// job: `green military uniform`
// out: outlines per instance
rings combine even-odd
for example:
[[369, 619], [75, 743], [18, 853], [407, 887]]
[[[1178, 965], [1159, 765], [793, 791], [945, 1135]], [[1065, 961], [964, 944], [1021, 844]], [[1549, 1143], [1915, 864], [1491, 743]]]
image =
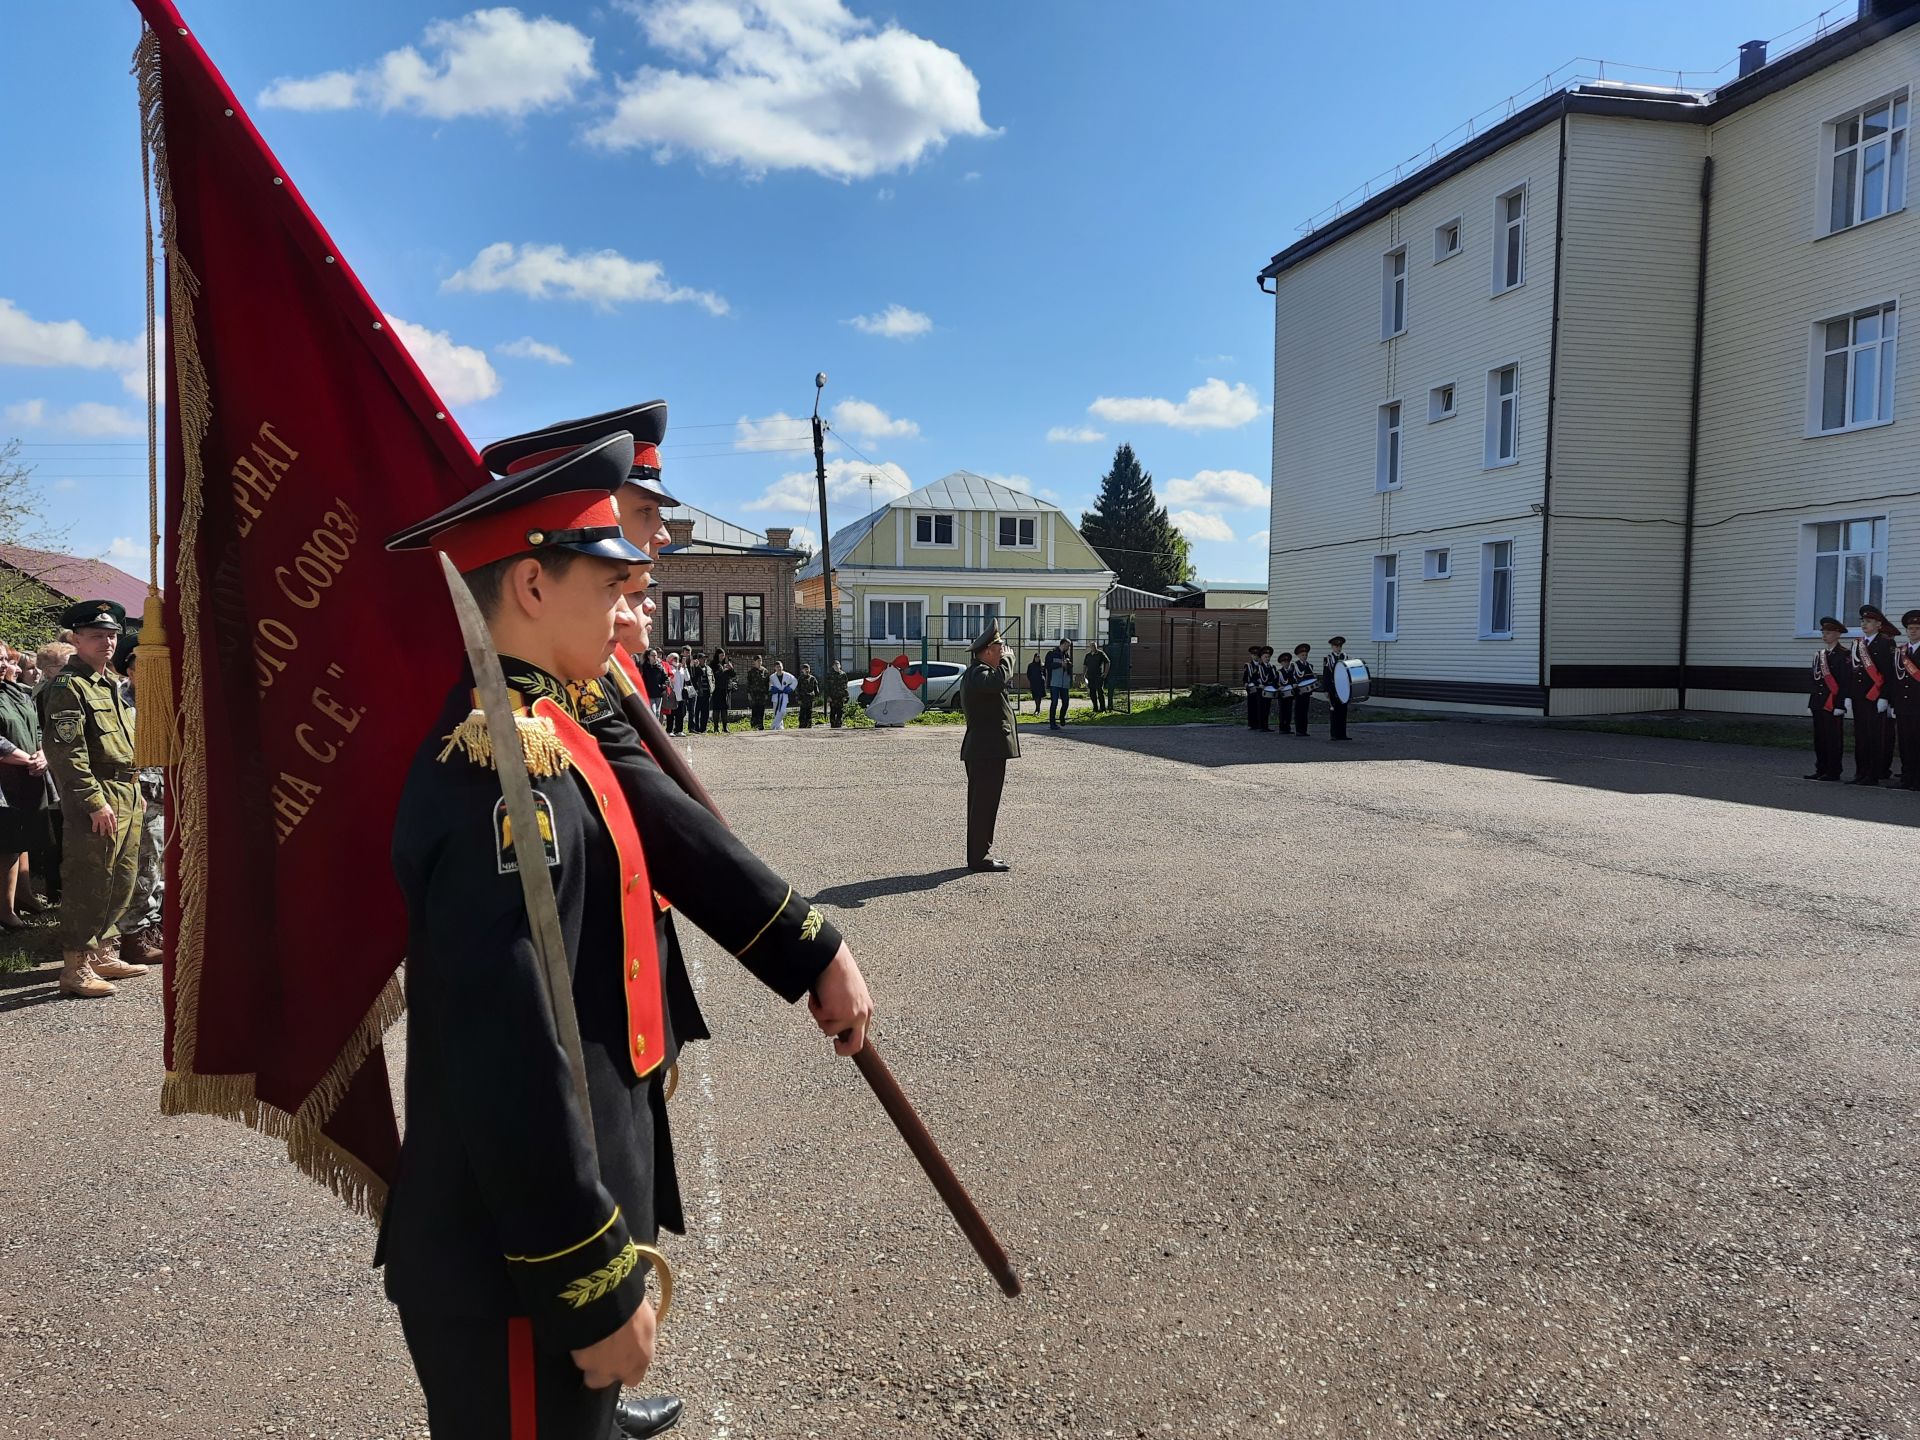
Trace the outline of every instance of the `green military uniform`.
[[836, 660], [826, 679], [826, 693], [830, 728], [842, 728], [844, 711], [849, 695], [849, 678]]
[[1018, 730], [1010, 695], [1012, 680], [1011, 661], [1003, 657], [999, 665], [989, 665], [980, 659], [981, 653], [999, 640], [997, 629], [991, 629], [976, 640], [973, 647], [974, 662], [961, 679], [960, 694], [966, 725], [960, 753], [967, 775], [967, 867], [979, 871], [1005, 871], [1009, 865], [990, 856], [1008, 760], [1020, 756]]
[[752, 727], [757, 730], [764, 729], [765, 712], [769, 702], [770, 690], [770, 675], [764, 668], [756, 664], [747, 670], [746, 681]]
[[[94, 950], [119, 936], [118, 921], [129, 909], [137, 878], [144, 806], [133, 753], [134, 716], [111, 669], [98, 673], [76, 654], [38, 697], [43, 719], [43, 745], [60, 799], [65, 833], [60, 939], [63, 952]], [[107, 601], [90, 601], [74, 607], [60, 618], [69, 629], [119, 629], [125, 610]], [[92, 826], [95, 812], [110, 808], [116, 821], [111, 834], [98, 834]]]

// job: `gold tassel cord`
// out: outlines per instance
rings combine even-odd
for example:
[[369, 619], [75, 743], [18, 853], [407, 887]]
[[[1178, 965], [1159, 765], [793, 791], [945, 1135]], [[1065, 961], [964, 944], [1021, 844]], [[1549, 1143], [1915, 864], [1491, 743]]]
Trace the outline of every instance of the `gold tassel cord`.
[[145, 223], [146, 377], [150, 551], [149, 589], [143, 612], [138, 682], [141, 713], [134, 739], [134, 762], [141, 767], [163, 767], [173, 762], [175, 710], [171, 651], [165, 629], [161, 586], [158, 362], [151, 136], [159, 113], [158, 66], [152, 65], [155, 84], [149, 89], [143, 53], [152, 37], [147, 31], [135, 58], [135, 73], [140, 77], [137, 92], [141, 121], [141, 158]]

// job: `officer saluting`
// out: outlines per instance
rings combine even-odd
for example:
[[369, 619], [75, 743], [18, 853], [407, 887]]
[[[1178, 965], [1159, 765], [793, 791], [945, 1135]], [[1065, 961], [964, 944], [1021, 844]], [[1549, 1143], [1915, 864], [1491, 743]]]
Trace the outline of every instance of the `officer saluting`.
[[[522, 757], [493, 755], [467, 679], [457, 686], [417, 755], [402, 797], [392, 852], [409, 911], [407, 1128], [378, 1253], [438, 1434], [608, 1439], [621, 1382], [638, 1383], [652, 1357], [654, 1311], [645, 1301], [646, 1254], [661, 1218], [679, 1218], [661, 1086], [673, 1044], [654, 891], [669, 898], [789, 1001], [815, 990], [814, 1015], [848, 1053], [860, 1046], [870, 1005], [853, 959], [832, 927], [649, 763], [618, 716], [610, 720], [598, 679], [613, 649], [613, 622], [640, 551], [621, 537], [611, 496], [631, 466], [632, 438], [622, 433], [504, 478], [389, 540], [390, 550], [440, 548], [455, 560], [481, 607], [512, 691]], [[544, 985], [517, 870], [523, 864], [550, 868], [584, 1063], [587, 1104], [577, 1096]], [[535, 785], [538, 833], [516, 835], [507, 823], [496, 763], [524, 763]]]
[[63, 901], [59, 926], [63, 963], [59, 991], [76, 998], [100, 998], [116, 993], [111, 980], [140, 977], [160, 954], [127, 936], [116, 955], [107, 948], [121, 938], [116, 924], [130, 905], [138, 875], [139, 843], [144, 806], [133, 761], [133, 717], [109, 665], [126, 620], [123, 606], [103, 599], [76, 603], [58, 618], [72, 632], [75, 653], [39, 696], [44, 748], [62, 805], [65, 841]]
[[1010, 696], [1011, 668], [997, 627], [991, 627], [973, 641], [973, 663], [961, 678], [960, 694], [966, 725], [960, 754], [967, 774], [967, 864], [970, 871], [1006, 872], [1010, 865], [990, 855], [1004, 785], [1007, 759], [1019, 757], [1018, 729]]

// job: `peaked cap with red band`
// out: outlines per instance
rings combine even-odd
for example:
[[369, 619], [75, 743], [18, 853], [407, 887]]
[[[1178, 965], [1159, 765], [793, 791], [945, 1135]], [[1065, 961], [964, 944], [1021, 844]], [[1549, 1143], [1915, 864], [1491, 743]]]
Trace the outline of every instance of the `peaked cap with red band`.
[[528, 550], [556, 547], [593, 557], [635, 563], [651, 563], [649, 554], [623, 537], [613, 494], [625, 481], [633, 458], [632, 436], [619, 431], [525, 470], [496, 479], [453, 505], [387, 538], [387, 551], [438, 549], [446, 552], [463, 574]]
[[634, 439], [634, 455], [625, 481], [638, 487], [665, 508], [680, 504], [663, 488], [658, 447], [666, 434], [668, 409], [665, 400], [652, 400], [576, 420], [570, 420], [494, 442], [480, 452], [483, 460], [496, 474], [511, 475], [548, 460], [570, 448], [590, 444], [618, 431], [628, 432]]

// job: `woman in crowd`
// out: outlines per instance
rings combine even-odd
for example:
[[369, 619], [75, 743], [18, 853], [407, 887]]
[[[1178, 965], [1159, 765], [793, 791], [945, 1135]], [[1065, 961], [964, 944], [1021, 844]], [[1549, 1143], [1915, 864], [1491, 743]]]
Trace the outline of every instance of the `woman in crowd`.
[[1035, 651], [1026, 669], [1026, 676], [1032, 699], [1035, 715], [1040, 712], [1047, 686], [1047, 669], [1039, 652]]
[[656, 714], [664, 715], [670, 703], [670, 678], [657, 650], [649, 647], [644, 653], [639, 668], [646, 692]]
[[48, 764], [41, 747], [39, 722], [31, 691], [20, 679], [23, 656], [18, 650], [0, 650], [0, 930], [17, 931], [28, 927], [20, 912], [33, 913], [47, 908], [34, 897], [27, 853], [46, 848], [45, 810], [50, 790]]
[[[63, 816], [55, 788], [49, 783], [43, 819], [44, 849], [32, 856], [31, 869], [39, 876], [39, 885], [47, 904], [58, 904], [62, 895], [61, 870], [63, 855]], [[38, 729], [44, 733], [45, 717], [40, 706], [48, 685], [75, 653], [71, 643], [55, 641], [41, 646], [33, 658], [39, 678], [32, 690]]]
[[724, 648], [717, 647], [713, 652], [711, 660], [713, 717], [718, 729], [724, 732], [730, 730], [730, 718], [729, 707], [736, 674], [735, 669]]
[[694, 733], [704, 733], [708, 725], [712, 688], [712, 674], [703, 655], [697, 650], [691, 652], [688, 665], [688, 687], [687, 694], [691, 712], [689, 717]]

